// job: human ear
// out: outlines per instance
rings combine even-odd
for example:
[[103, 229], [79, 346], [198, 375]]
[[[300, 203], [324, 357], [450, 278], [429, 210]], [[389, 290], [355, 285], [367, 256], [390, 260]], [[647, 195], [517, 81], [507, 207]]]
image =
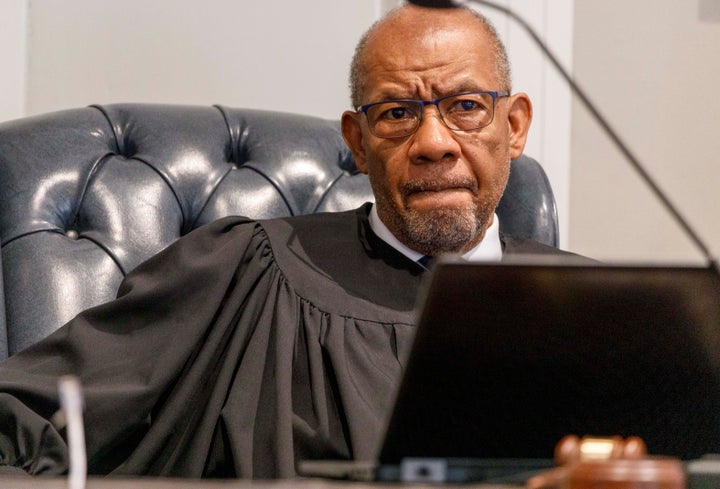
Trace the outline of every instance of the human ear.
[[367, 167], [365, 153], [363, 146], [363, 136], [360, 124], [359, 116], [356, 112], [346, 111], [342, 114], [341, 123], [341, 128], [343, 137], [346, 143], [353, 155], [357, 168], [363, 173], [367, 173]]
[[515, 159], [522, 154], [526, 143], [529, 129], [532, 119], [533, 111], [532, 104], [526, 93], [518, 93], [511, 96], [508, 101], [509, 106], [508, 113], [509, 148], [511, 159]]

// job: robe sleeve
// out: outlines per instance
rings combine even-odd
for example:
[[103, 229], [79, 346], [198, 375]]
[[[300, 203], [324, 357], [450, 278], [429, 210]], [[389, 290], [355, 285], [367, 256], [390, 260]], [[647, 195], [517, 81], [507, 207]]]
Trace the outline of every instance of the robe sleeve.
[[57, 378], [70, 373], [81, 378], [85, 400], [85, 426], [89, 473], [128, 476], [281, 478], [294, 476], [296, 461], [309, 458], [354, 458], [365, 461], [374, 457], [414, 330], [412, 300], [419, 284], [418, 267], [404, 258], [400, 264], [367, 244], [358, 234], [367, 213], [347, 212], [284, 220], [254, 222], [239, 218], [225, 218], [192, 232], [134, 270], [121, 284], [116, 301], [85, 311], [48, 338], [9, 358], [0, 368], [0, 464], [32, 474], [59, 474], [68, 470], [66, 436], [48, 421], [58, 409]]
[[[246, 302], [249, 292], [260, 284], [272, 258], [259, 225], [241, 218], [225, 218], [199, 229], [175, 243], [131, 272], [121, 284], [116, 300], [85, 311], [46, 339], [15, 355], [0, 365], [0, 465], [3, 474], [21, 470], [32, 475], [55, 475], [68, 471], [68, 453], [64, 432], [57, 430], [49, 420], [58, 409], [57, 380], [60, 375], [71, 374], [81, 378], [85, 400], [86, 441], [89, 473], [107, 473], [125, 466], [142, 441], [147, 472], [162, 473], [162, 467], [173, 465], [174, 449], [202, 420], [204, 409], [212, 395], [213, 374], [224, 358], [228, 335], [241, 343], [252, 335], [251, 326], [239, 331], [234, 317]], [[189, 475], [201, 475], [202, 459], [199, 467], [188, 467]]]

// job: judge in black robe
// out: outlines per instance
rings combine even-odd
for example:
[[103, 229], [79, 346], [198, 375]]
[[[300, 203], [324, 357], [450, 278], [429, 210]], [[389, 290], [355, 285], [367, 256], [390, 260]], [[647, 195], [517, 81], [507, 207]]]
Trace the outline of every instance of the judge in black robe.
[[[57, 378], [65, 373], [80, 376], [84, 391], [88, 466], [90, 474], [232, 477], [287, 477], [295, 475], [295, 462], [304, 459], [333, 458], [368, 460], [375, 455], [396, 385], [413, 337], [415, 298], [425, 269], [380, 240], [372, 231], [368, 221], [369, 204], [354, 211], [255, 222], [242, 218], [225, 218], [194, 231], [136, 269], [122, 283], [115, 301], [86, 311], [45, 340], [8, 359], [0, 368], [0, 462], [7, 471], [18, 470], [33, 474], [60, 474], [68, 469], [68, 452], [63, 434], [49, 420], [58, 408]], [[564, 253], [552, 247], [501, 235], [505, 256], [518, 253]]]

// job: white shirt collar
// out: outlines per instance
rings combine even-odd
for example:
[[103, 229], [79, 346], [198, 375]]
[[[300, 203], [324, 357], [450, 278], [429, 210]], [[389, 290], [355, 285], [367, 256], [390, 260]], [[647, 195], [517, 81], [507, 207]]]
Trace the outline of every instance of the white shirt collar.
[[[490, 226], [486, 231], [483, 240], [471, 250], [464, 254], [461, 258], [467, 261], [474, 262], [499, 262], [502, 257], [502, 247], [499, 235], [499, 220], [496, 213]], [[388, 244], [413, 261], [416, 261], [421, 258], [423, 254], [411, 249], [399, 241], [390, 231], [380, 219], [377, 213], [376, 206], [373, 204], [369, 216], [369, 222], [372, 229], [375, 234]]]

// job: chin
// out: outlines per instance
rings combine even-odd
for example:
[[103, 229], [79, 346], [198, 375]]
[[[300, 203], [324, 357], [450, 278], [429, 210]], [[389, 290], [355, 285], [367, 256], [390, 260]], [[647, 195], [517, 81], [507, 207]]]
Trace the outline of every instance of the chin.
[[474, 244], [483, 233], [491, 215], [487, 216], [473, 208], [458, 206], [444, 206], [421, 212], [414, 210], [409, 210], [403, 220], [403, 236], [411, 247], [422, 253], [436, 256], [445, 253], [458, 253], [464, 251], [470, 244]]

